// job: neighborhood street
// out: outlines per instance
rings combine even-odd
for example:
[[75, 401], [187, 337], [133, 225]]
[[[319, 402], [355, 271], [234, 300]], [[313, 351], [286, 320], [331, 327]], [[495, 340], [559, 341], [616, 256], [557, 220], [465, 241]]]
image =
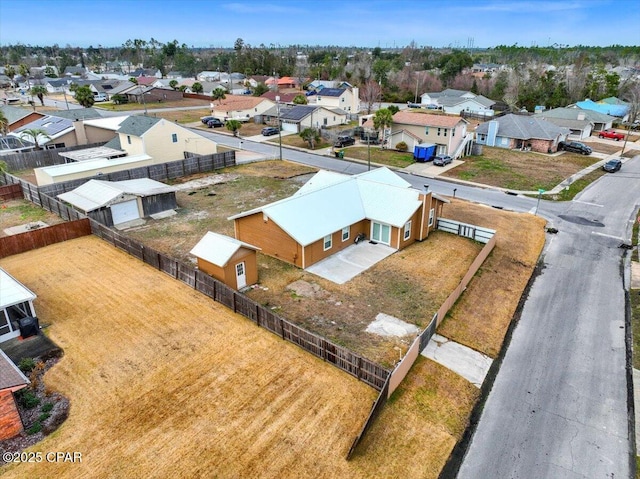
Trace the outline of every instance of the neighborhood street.
[[[541, 202], [537, 213], [560, 231], [555, 235], [547, 234], [542, 273], [535, 279], [491, 392], [458, 473], [458, 478], [625, 478], [631, 476], [631, 461], [635, 456], [630, 437], [625, 338], [625, 277], [623, 265], [624, 251], [619, 244], [629, 242], [634, 212], [639, 202], [637, 185], [640, 178], [640, 162], [637, 157], [626, 162], [620, 172], [607, 175], [585, 190], [572, 202]], [[452, 195], [455, 187], [457, 197], [495, 207], [534, 213], [537, 199], [509, 194], [489, 188], [480, 188], [412, 175], [403, 175], [417, 188], [426, 184], [437, 193]], [[358, 173], [368, 169], [365, 165], [283, 148], [283, 158], [317, 167], [347, 173]], [[278, 146], [244, 140], [242, 148], [278, 158]], [[238, 147], [238, 139], [206, 132], [220, 143]]]

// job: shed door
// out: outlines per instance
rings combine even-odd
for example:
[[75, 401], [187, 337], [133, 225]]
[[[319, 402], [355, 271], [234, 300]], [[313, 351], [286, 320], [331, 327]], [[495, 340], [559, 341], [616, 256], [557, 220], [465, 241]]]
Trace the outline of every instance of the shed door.
[[235, 265], [236, 272], [236, 279], [237, 289], [240, 289], [246, 286], [246, 277], [245, 264], [246, 263], [242, 262]]
[[137, 200], [133, 198], [133, 200], [128, 201], [111, 205], [110, 209], [112, 213], [112, 217], [114, 225], [134, 220], [140, 218], [138, 209]]

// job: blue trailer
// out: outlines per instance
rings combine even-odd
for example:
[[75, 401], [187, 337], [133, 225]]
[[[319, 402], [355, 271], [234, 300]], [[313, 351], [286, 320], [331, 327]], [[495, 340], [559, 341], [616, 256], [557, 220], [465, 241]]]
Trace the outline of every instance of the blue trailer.
[[423, 143], [415, 146], [413, 155], [415, 161], [420, 162], [426, 162], [431, 161], [435, 157], [436, 153], [436, 149], [437, 145], [428, 143]]

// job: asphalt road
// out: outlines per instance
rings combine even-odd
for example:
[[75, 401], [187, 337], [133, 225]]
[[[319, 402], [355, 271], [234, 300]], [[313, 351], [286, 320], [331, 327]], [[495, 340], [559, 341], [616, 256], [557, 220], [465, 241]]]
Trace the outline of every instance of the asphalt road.
[[607, 175], [587, 189], [572, 202], [563, 204], [564, 209], [554, 221], [560, 233], [549, 237], [544, 255], [544, 271], [534, 282], [491, 392], [488, 397], [475, 433], [457, 478], [629, 478], [631, 473], [630, 458], [632, 443], [629, 438], [627, 406], [627, 381], [625, 369], [625, 287], [621, 243], [629, 241], [634, 213], [638, 204], [638, 185], [640, 178], [640, 158], [625, 164], [621, 173]]
[[[534, 282], [505, 356], [458, 474], [458, 479], [622, 478], [629, 478], [631, 471], [630, 459], [633, 454], [628, 421], [625, 334], [625, 287], [622, 242], [629, 242], [634, 212], [639, 202], [640, 158], [625, 163], [621, 172], [607, 175], [582, 192], [574, 201], [560, 203], [541, 201], [538, 212], [560, 231], [548, 236], [544, 254], [544, 271]], [[451, 196], [455, 187], [457, 197], [499, 208], [534, 213], [537, 199], [511, 195], [491, 189], [459, 185], [445, 181], [409, 175], [403, 176], [418, 188], [426, 184], [437, 193]], [[366, 171], [368, 166], [283, 148], [283, 157], [312, 166], [352, 174]], [[278, 146], [244, 141], [243, 148], [278, 157]], [[221, 143], [236, 146], [238, 140], [208, 132]]]

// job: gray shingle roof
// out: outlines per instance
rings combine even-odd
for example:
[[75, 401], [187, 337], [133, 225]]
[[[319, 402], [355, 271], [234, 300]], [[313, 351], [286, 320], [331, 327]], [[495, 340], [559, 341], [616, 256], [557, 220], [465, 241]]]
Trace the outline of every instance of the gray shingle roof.
[[591, 110], [576, 108], [561, 107], [559, 108], [551, 109], [536, 114], [537, 117], [544, 118], [557, 118], [569, 120], [578, 120], [580, 115], [584, 116], [584, 119], [594, 122], [607, 123], [616, 119], [611, 116]]
[[104, 117], [102, 113], [96, 109], [92, 108], [78, 108], [80, 109], [60, 110], [55, 111], [55, 116], [72, 120], [83, 120], [100, 118]]
[[8, 121], [10, 125], [26, 117], [34, 111], [31, 109], [27, 109], [19, 107], [7, 105], [0, 105], [0, 110], [4, 115]]
[[[532, 116], [526, 116], [509, 114], [490, 121], [496, 121], [498, 124], [497, 136], [524, 140], [535, 139], [554, 140], [560, 135], [569, 133], [568, 129], [557, 126], [543, 119]], [[490, 122], [484, 122], [476, 128], [476, 133], [487, 134]]]
[[15, 388], [29, 384], [29, 380], [24, 375], [8, 357], [4, 352], [0, 351], [0, 390]]
[[150, 117], [142, 115], [140, 116], [131, 116], [122, 122], [117, 132], [140, 137], [147, 131], [160, 121], [160, 118]]

